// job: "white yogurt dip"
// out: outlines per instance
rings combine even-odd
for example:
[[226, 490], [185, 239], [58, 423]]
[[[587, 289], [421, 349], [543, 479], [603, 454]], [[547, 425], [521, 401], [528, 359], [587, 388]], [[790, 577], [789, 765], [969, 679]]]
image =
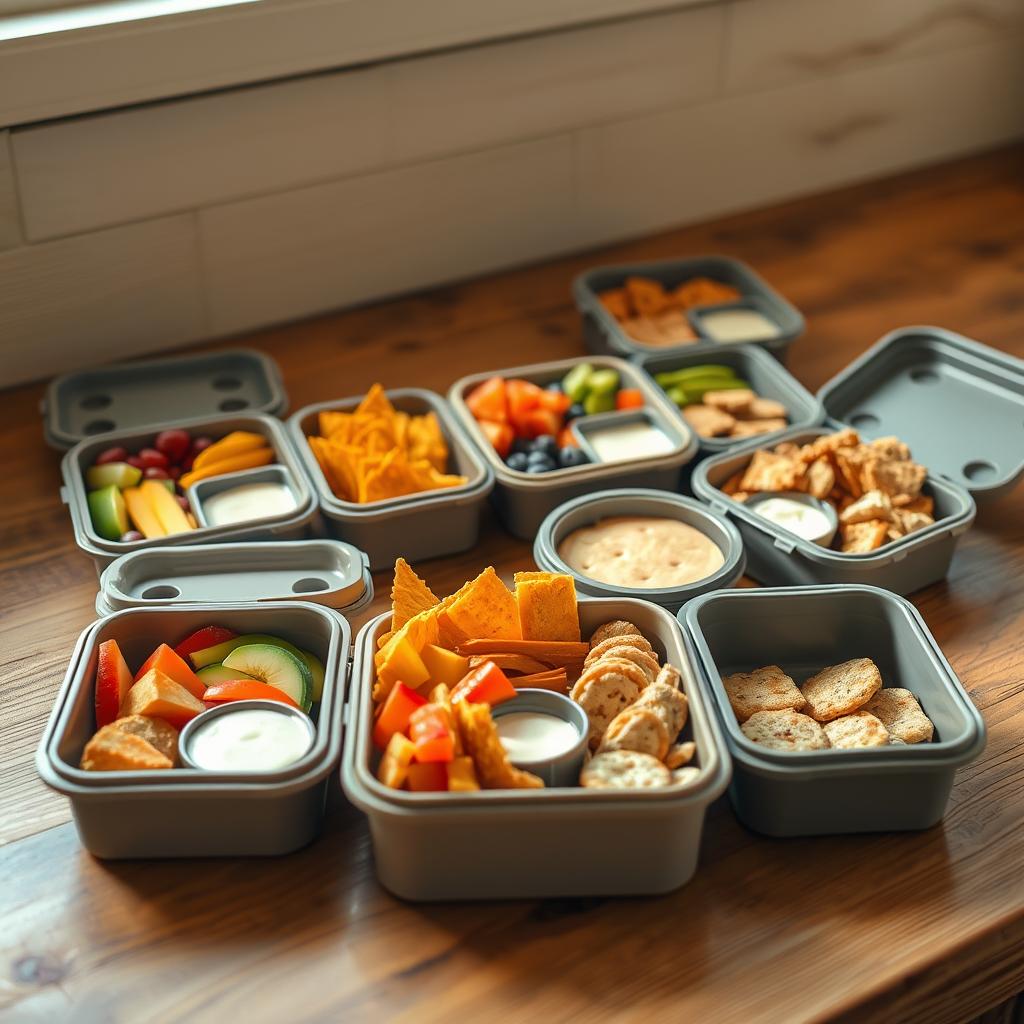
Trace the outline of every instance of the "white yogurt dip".
[[737, 308], [710, 312], [700, 315], [700, 325], [704, 333], [714, 341], [721, 343], [733, 343], [778, 338], [781, 332], [778, 325], [756, 310]]
[[309, 729], [294, 716], [257, 708], [239, 707], [210, 719], [197, 728], [188, 744], [188, 756], [200, 768], [216, 771], [275, 771], [297, 761], [311, 748], [312, 740]]
[[586, 433], [586, 437], [599, 460], [606, 463], [636, 460], [669, 453], [675, 448], [675, 444], [665, 432], [645, 422], [632, 422], [619, 425], [602, 427]]
[[280, 483], [262, 482], [240, 485], [214, 494], [202, 501], [203, 514], [209, 526], [219, 526], [280, 515], [293, 511], [298, 505], [290, 488]]
[[556, 716], [532, 711], [523, 711], [497, 715], [494, 720], [499, 737], [512, 763], [534, 763], [553, 760], [570, 750], [581, 739], [577, 730], [570, 722]]
[[825, 538], [832, 532], [833, 526], [828, 517], [820, 509], [788, 498], [775, 497], [768, 498], [751, 505], [752, 510], [762, 517], [791, 532], [805, 539], [813, 541]]

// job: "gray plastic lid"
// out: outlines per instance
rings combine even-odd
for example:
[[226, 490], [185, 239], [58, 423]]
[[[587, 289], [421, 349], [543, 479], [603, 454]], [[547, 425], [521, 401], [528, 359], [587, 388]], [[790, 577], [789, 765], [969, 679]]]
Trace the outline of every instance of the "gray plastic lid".
[[312, 602], [350, 613], [372, 601], [373, 588], [366, 555], [353, 546], [338, 540], [319, 539], [306, 541], [251, 542], [148, 548], [123, 555], [110, 564], [101, 574], [97, 608], [101, 614], [128, 608], [154, 608], [196, 603], [229, 603], [292, 600]]
[[869, 438], [894, 435], [909, 445], [915, 460], [967, 490], [977, 500], [989, 499], [1013, 488], [1024, 473], [1024, 361], [947, 330], [928, 326], [913, 326], [891, 331], [817, 392], [830, 421], [850, 425]]
[[114, 431], [174, 426], [181, 421], [232, 412], [279, 415], [287, 409], [287, 397], [277, 364], [268, 356], [255, 350], [240, 348], [200, 354], [114, 364], [58, 376], [51, 382], [41, 405], [46, 442], [55, 448], [68, 449], [80, 441]]

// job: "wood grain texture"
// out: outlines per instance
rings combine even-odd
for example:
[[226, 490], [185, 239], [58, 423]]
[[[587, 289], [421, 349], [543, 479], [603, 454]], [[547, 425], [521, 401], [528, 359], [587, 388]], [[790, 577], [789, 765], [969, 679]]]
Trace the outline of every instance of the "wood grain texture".
[[[398, 902], [376, 886], [367, 824], [333, 785], [326, 834], [311, 847], [283, 860], [104, 864], [81, 851], [64, 803], [33, 780], [32, 751], [76, 634], [89, 622], [96, 583], [91, 565], [76, 551], [58, 495], [57, 457], [40, 442], [37, 387], [8, 392], [1, 407], [4, 513], [0, 543], [0, 691], [0, 921], [0, 1014], [27, 1021], [386, 1020], [628, 1020], [948, 1022], [970, 1020], [1024, 989], [1024, 757], [1019, 746], [1024, 724], [1024, 489], [985, 509], [962, 541], [948, 579], [913, 598], [985, 718], [990, 740], [980, 760], [960, 772], [943, 825], [919, 834], [769, 841], [744, 831], [723, 800], [708, 813], [700, 868], [692, 884], [665, 898], [413, 906]], [[387, 386], [419, 383], [443, 390], [459, 374], [578, 353], [581, 335], [567, 290], [573, 275], [595, 262], [722, 251], [747, 259], [808, 315], [809, 333], [792, 349], [791, 369], [814, 389], [890, 328], [913, 323], [937, 323], [1024, 356], [1024, 149], [1018, 148], [242, 339], [267, 350], [281, 362], [293, 405], [361, 390], [383, 373]], [[531, 564], [529, 549], [488, 522], [475, 551], [420, 566], [435, 590], [446, 593], [488, 562], [505, 572]], [[387, 578], [379, 575], [377, 609], [386, 601]]]

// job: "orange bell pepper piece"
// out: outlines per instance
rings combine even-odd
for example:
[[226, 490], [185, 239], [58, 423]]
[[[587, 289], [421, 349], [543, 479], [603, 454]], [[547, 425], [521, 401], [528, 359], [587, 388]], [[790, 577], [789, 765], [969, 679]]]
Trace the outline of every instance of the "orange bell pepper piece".
[[455, 753], [455, 744], [446, 709], [441, 705], [426, 704], [413, 712], [410, 719], [409, 735], [415, 748], [415, 758], [418, 763], [435, 762], [451, 762]]
[[381, 749], [385, 749], [394, 733], [405, 733], [409, 726], [410, 717], [415, 710], [428, 702], [425, 698], [402, 682], [398, 682], [392, 689], [380, 710], [373, 729], [372, 738], [375, 745]]
[[418, 762], [409, 765], [407, 776], [408, 789], [415, 792], [444, 791], [448, 789], [448, 765], [443, 762]]
[[459, 683], [452, 695], [453, 703], [465, 699], [471, 703], [486, 703], [493, 707], [516, 696], [516, 689], [502, 670], [492, 661], [488, 660], [473, 668]]

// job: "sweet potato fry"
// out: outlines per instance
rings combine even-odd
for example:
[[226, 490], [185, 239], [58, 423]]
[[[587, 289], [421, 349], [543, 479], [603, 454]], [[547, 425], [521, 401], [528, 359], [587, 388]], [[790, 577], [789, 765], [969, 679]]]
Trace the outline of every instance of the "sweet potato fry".
[[462, 656], [506, 654], [524, 655], [554, 665], [564, 665], [583, 660], [589, 651], [589, 646], [586, 642], [472, 639], [460, 644], [456, 652]]
[[507, 673], [512, 672], [525, 674], [540, 673], [552, 670], [552, 665], [548, 663], [526, 655], [499, 653], [493, 653], [485, 655], [475, 655], [470, 658], [470, 668], [487, 661], [491, 661]]
[[539, 688], [552, 690], [562, 693], [568, 693], [568, 678], [566, 668], [562, 668], [514, 677], [510, 680], [516, 688]]

